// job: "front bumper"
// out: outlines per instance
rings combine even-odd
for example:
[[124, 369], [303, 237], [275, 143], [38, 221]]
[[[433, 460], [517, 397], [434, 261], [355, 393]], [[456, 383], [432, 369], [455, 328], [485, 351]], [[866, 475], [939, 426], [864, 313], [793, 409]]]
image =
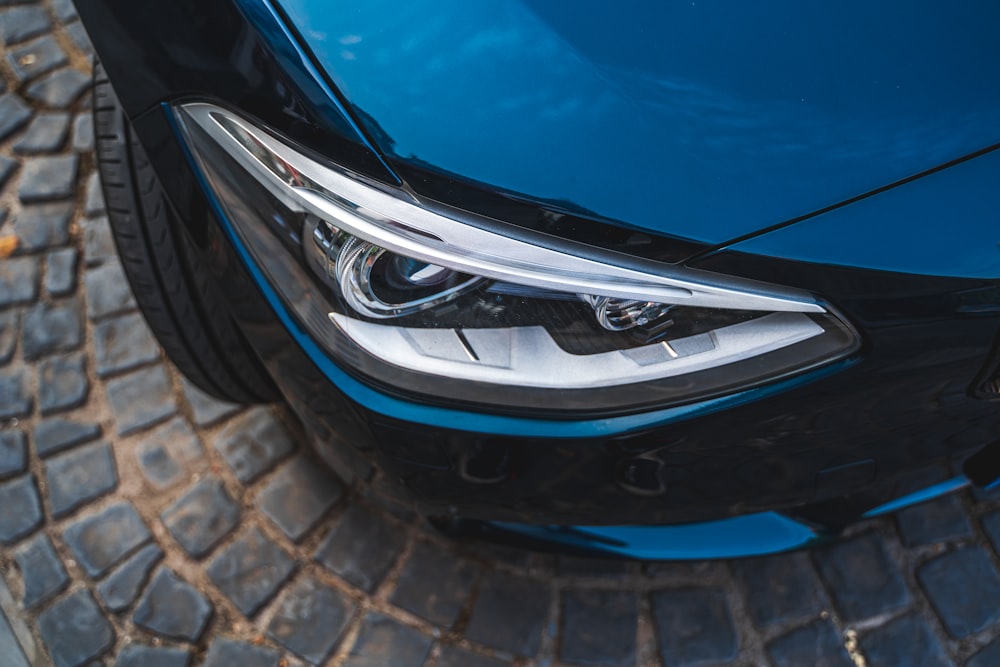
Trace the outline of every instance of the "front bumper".
[[[233, 315], [312, 436], [323, 458], [345, 476], [364, 480], [380, 493], [457, 526], [465, 519], [492, 522], [503, 531], [596, 548], [616, 541], [629, 546], [604, 551], [666, 557], [746, 554], [801, 546], [887, 502], [955, 478], [966, 458], [995, 439], [1000, 416], [992, 404], [973, 397], [969, 389], [986, 362], [1000, 319], [994, 309], [968, 307], [996, 297], [996, 281], [911, 275], [765, 258], [728, 252], [706, 256], [696, 266], [808, 289], [826, 296], [853, 319], [866, 338], [863, 350], [851, 360], [792, 379], [717, 399], [641, 414], [590, 420], [522, 418], [416, 403], [363, 384], [331, 362], [294, 318], [251, 261], [185, 155], [164, 103], [195, 94], [249, 109], [301, 142], [374, 176], [392, 177], [381, 158], [338, 123], [336, 97], [291, 46], [280, 48], [279, 27], [265, 16], [247, 16], [223, 1], [212, 5], [248, 57], [238, 61], [216, 52], [225, 41], [213, 32], [214, 45], [198, 43], [199, 25], [187, 25], [173, 36], [205, 58], [181, 58], [178, 51], [151, 57], [149, 80], [121, 95], [185, 228], [176, 230], [191, 237], [231, 299]], [[84, 1], [80, 11], [88, 25], [106, 19], [112, 27], [94, 35], [96, 47], [120, 90], [134, 79], [132, 64], [148, 53], [138, 36], [156, 30], [156, 23], [123, 10], [110, 17], [105, 2]], [[687, 551], [643, 551], [634, 538], [598, 531], [585, 540], [577, 529], [569, 541], [522, 525], [660, 526], [737, 520], [746, 531], [734, 530], [732, 523], [653, 530], [658, 545], [667, 532], [688, 545]], [[137, 35], [135, 42], [116, 40], [116, 33]], [[161, 36], [149, 35], [148, 43], [166, 44]], [[720, 530], [733, 537], [720, 547]], [[331, 108], [315, 106], [324, 94]]]

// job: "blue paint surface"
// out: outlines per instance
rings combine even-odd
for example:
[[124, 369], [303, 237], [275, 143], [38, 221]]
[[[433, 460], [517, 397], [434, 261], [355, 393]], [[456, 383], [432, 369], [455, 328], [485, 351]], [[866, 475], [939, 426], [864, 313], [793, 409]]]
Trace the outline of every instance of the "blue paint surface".
[[988, 153], [871, 197], [784, 228], [752, 238], [729, 249], [756, 254], [819, 263], [916, 274], [973, 278], [1000, 278], [1000, 149]]
[[281, 6], [388, 159], [415, 163], [538, 200], [555, 201], [642, 229], [716, 244], [806, 214], [1000, 142], [1000, 44], [994, 29], [1000, 22], [1000, 4], [986, 0], [957, 3], [776, 0], [765, 4], [730, 1], [611, 3], [586, 0], [569, 4], [552, 0], [343, 0], [279, 0]]
[[738, 557], [770, 554], [808, 546], [822, 538], [814, 530], [803, 524], [774, 512], [764, 512], [743, 516], [689, 524], [662, 526], [595, 526], [551, 527], [504, 523], [492, 523], [498, 528], [527, 537], [597, 552], [647, 560], [677, 560]]

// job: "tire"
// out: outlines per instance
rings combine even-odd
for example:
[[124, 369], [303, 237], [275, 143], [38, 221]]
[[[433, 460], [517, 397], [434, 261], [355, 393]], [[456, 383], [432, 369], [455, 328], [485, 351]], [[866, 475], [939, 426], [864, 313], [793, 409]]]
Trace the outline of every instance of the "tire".
[[255, 354], [238, 329], [192, 243], [186, 236], [141, 145], [135, 135], [100, 63], [94, 67], [93, 111], [97, 161], [108, 217], [123, 268], [144, 317], [169, 358], [190, 381], [212, 396], [235, 403], [246, 404], [275, 401], [279, 395]]

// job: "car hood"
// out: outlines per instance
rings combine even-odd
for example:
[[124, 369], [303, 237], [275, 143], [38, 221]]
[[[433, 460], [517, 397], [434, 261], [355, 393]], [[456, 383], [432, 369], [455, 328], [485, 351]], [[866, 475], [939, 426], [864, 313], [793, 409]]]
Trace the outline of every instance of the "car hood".
[[551, 0], [340, 0], [281, 0], [280, 6], [355, 111], [361, 123], [388, 158], [451, 174], [506, 192], [615, 220], [639, 229], [711, 243], [720, 243], [830, 206], [1000, 142], [1000, 44], [993, 27], [1000, 22], [1000, 4], [989, 1], [959, 3], [850, 0], [834, 3], [777, 0], [768, 3], [691, 1], [642, 4]]

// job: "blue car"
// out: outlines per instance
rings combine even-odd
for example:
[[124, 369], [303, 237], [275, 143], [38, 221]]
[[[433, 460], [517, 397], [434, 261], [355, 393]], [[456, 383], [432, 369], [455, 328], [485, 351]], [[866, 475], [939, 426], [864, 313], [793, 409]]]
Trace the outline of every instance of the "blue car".
[[111, 222], [126, 273], [148, 322], [179, 369], [208, 393], [240, 404], [285, 400], [301, 419], [324, 462], [382, 502], [411, 504], [451, 535], [642, 558], [703, 558], [776, 552], [815, 543], [853, 522], [972, 484], [987, 488], [1000, 478], [1000, 355], [1000, 42], [995, 36], [1000, 6], [989, 2], [675, 2], [621, 3], [538, 0], [197, 0], [139, 3], [122, 0], [76, 0], [99, 57], [94, 100], [98, 160]]

